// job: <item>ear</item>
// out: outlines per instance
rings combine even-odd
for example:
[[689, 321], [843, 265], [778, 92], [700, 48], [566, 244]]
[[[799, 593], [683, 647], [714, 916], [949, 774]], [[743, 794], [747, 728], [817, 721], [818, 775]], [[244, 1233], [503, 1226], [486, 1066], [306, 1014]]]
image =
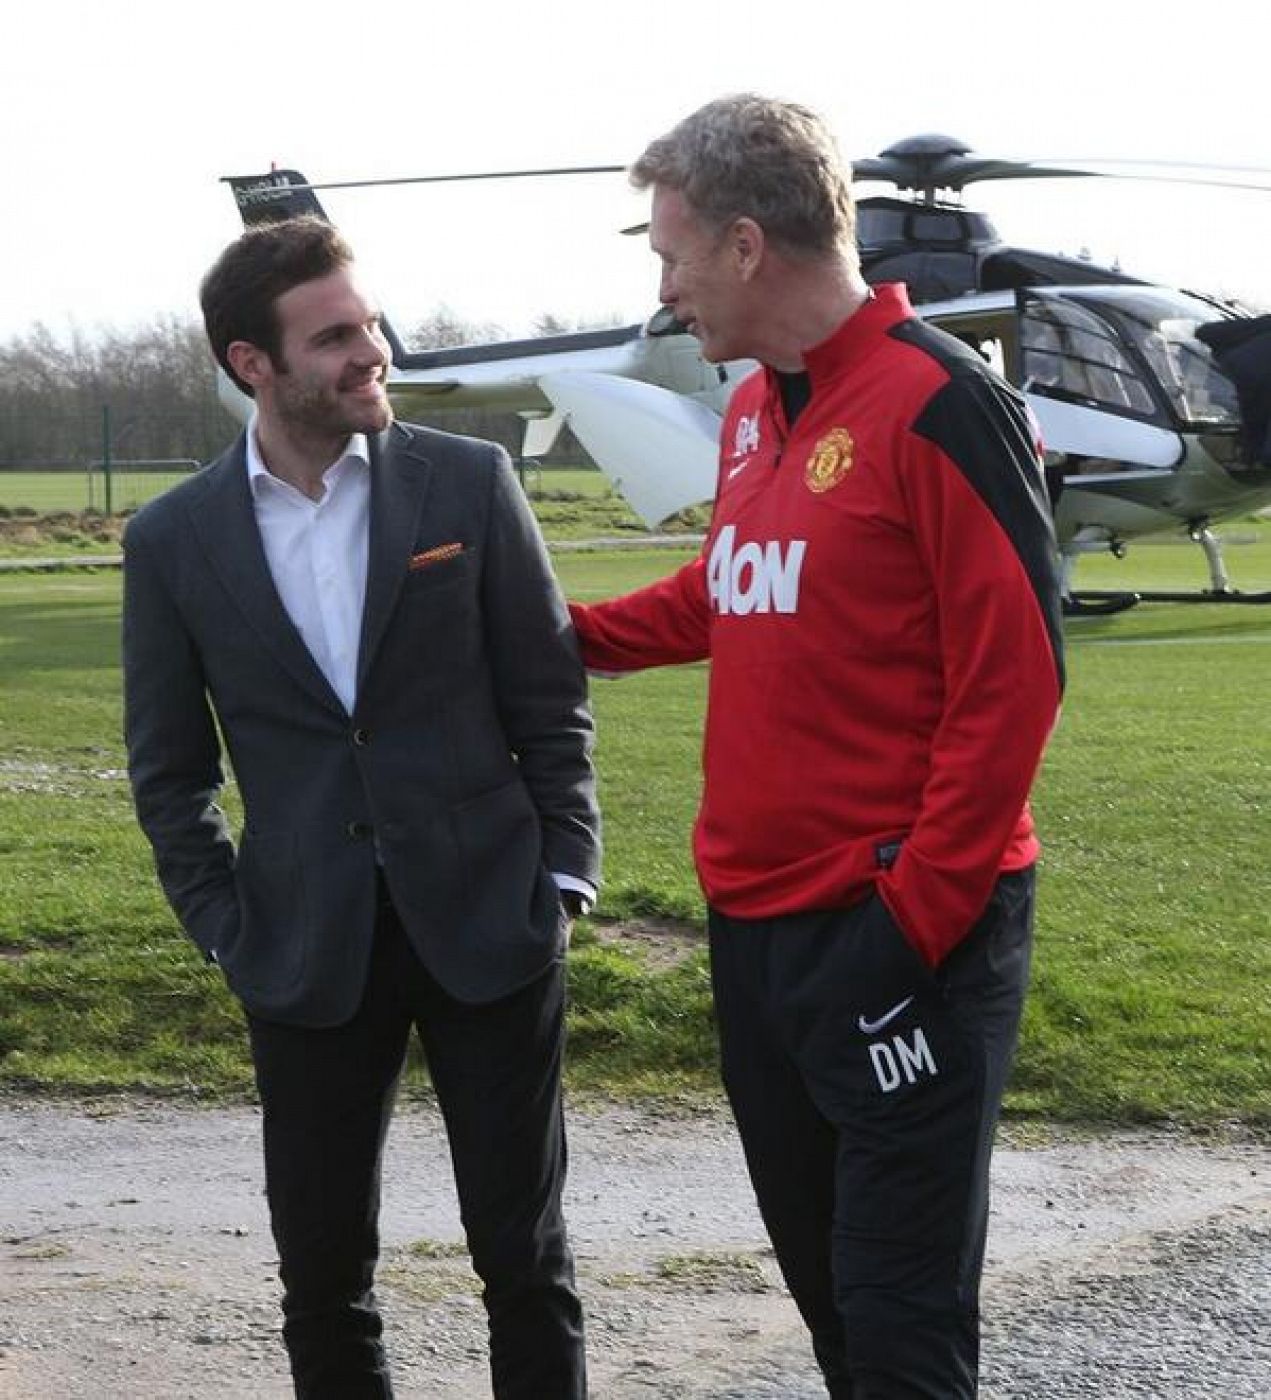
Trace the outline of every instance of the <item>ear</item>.
[[273, 378], [274, 368], [267, 352], [250, 342], [239, 340], [230, 343], [226, 349], [226, 357], [235, 373], [245, 383], [256, 389]]
[[742, 281], [748, 282], [758, 273], [766, 247], [766, 241], [763, 229], [756, 221], [748, 217], [741, 217], [734, 222], [728, 233], [728, 243], [735, 267]]

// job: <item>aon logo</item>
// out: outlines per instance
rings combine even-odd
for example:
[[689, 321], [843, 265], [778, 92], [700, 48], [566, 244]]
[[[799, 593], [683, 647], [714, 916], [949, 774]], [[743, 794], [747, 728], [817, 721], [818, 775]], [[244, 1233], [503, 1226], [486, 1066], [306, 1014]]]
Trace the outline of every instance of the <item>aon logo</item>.
[[708, 563], [708, 585], [712, 605], [720, 615], [747, 615], [753, 613], [793, 613], [797, 611], [800, 577], [807, 541], [793, 540], [783, 547], [780, 542], [747, 542], [735, 549], [736, 527], [730, 525], [721, 530], [711, 551]]

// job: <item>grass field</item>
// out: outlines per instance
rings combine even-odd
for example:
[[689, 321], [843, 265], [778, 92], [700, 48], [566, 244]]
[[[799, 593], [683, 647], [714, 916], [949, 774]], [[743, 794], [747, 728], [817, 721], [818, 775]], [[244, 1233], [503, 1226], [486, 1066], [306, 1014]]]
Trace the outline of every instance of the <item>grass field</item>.
[[[108, 485], [102, 472], [78, 469], [63, 471], [0, 471], [0, 509], [44, 514], [58, 512], [105, 511]], [[186, 471], [132, 471], [120, 469], [112, 473], [109, 492], [111, 508], [116, 511], [131, 510], [179, 481]]]
[[[100, 478], [90, 483], [85, 473], [36, 473], [0, 472], [0, 558], [35, 558], [116, 554], [122, 521], [117, 512], [130, 510], [179, 480], [176, 476], [153, 473], [122, 475], [115, 482], [114, 498], [117, 514], [110, 518], [99, 513], [103, 495]], [[591, 468], [529, 468], [525, 471], [524, 484], [546, 533], [555, 539], [640, 538], [648, 531], [599, 471]], [[703, 511], [688, 511], [668, 529], [700, 529], [706, 517]]]
[[[1266, 1000], [1271, 949], [1266, 933], [1271, 887], [1271, 729], [1266, 716], [1271, 669], [1271, 607], [1148, 605], [1118, 616], [1069, 622], [1069, 696], [1035, 796], [1045, 847], [1034, 985], [1009, 1105], [1013, 1113], [1063, 1118], [1271, 1124], [1271, 1051]], [[0, 1083], [70, 1087], [143, 1085], [165, 1090], [239, 1092], [248, 1083], [239, 1016], [232, 1001], [179, 935], [154, 886], [148, 855], [130, 817], [119, 732], [117, 636], [120, 578], [115, 573], [0, 577], [0, 687], [5, 695], [0, 763]], [[700, 922], [703, 909], [686, 850], [696, 796], [705, 669], [696, 666], [595, 685], [599, 768], [607, 825], [606, 918], [649, 915]], [[576, 1084], [668, 1092], [711, 1088], [714, 1066], [706, 969], [700, 952], [670, 968], [615, 949], [584, 927], [572, 960], [571, 1076]], [[1204, 581], [1198, 549], [1162, 544], [1134, 550], [1126, 561], [1085, 560], [1079, 582], [1087, 587], [1188, 586]], [[565, 590], [579, 599], [605, 596], [658, 576], [686, 555], [665, 551], [557, 555]], [[1228, 564], [1243, 587], [1271, 587], [1271, 529], [1254, 542], [1232, 546]]]
[[[0, 510], [38, 514], [104, 509], [106, 490], [104, 475], [98, 470], [77, 469], [60, 471], [0, 470]], [[530, 468], [525, 468], [524, 481], [528, 493], [536, 500], [566, 499], [595, 501], [613, 496], [613, 490], [602, 473], [591, 467]], [[111, 486], [112, 506], [116, 511], [131, 510], [170, 487], [189, 473], [182, 471], [131, 471], [122, 467], [113, 472]]]

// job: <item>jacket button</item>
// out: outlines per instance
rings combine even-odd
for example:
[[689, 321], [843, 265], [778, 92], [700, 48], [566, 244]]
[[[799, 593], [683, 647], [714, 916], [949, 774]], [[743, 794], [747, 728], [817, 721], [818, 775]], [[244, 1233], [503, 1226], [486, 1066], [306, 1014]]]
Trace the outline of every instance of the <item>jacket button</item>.
[[353, 821], [348, 824], [346, 829], [349, 837], [356, 840], [368, 838], [372, 833], [372, 828], [370, 824], [362, 821]]
[[355, 745], [360, 746], [364, 746], [368, 744], [370, 740], [370, 731], [364, 728], [358, 728], [353, 731], [352, 739]]

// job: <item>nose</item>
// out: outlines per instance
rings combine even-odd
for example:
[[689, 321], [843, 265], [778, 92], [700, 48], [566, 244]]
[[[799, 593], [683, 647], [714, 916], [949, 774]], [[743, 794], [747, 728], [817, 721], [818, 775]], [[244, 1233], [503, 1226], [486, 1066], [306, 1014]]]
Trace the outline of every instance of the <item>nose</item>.
[[387, 365], [391, 359], [391, 349], [379, 325], [365, 327], [357, 346], [357, 353], [359, 361], [372, 364]]
[[677, 296], [673, 283], [671, 269], [663, 268], [661, 273], [658, 294], [660, 302], [665, 305], [673, 305]]

